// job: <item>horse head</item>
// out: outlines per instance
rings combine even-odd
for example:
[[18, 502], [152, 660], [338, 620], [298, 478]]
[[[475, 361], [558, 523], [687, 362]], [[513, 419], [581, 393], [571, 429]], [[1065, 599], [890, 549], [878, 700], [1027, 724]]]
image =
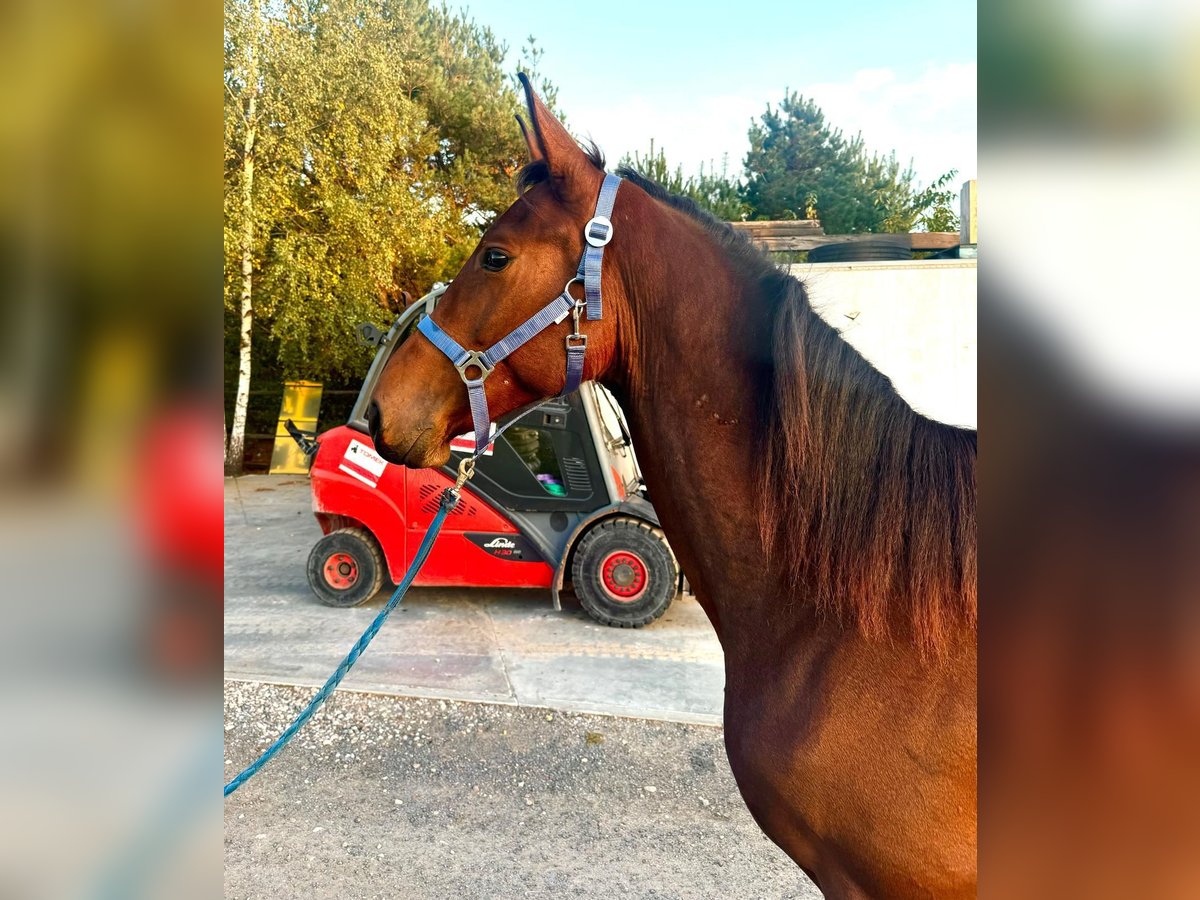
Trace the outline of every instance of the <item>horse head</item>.
[[[381, 375], [367, 412], [371, 435], [379, 452], [388, 460], [415, 468], [441, 466], [449, 458], [451, 438], [469, 429], [473, 419], [467, 384], [480, 380], [485, 412], [492, 420], [563, 391], [571, 334], [577, 349], [584, 344], [582, 377], [595, 378], [605, 371], [613, 358], [617, 333], [615, 313], [595, 320], [580, 317], [584, 284], [576, 277], [585, 249], [596, 241], [585, 238], [585, 225], [590, 226], [605, 175], [597, 155], [585, 153], [522, 77], [531, 125], [518, 118], [530, 158], [518, 179], [519, 198], [491, 225], [430, 316], [436, 333], [450, 338], [440, 349], [428, 333], [413, 333], [395, 351]], [[542, 328], [489, 368], [477, 352], [469, 359], [462, 353], [491, 348], [557, 298], [563, 298], [563, 314], [556, 319], [552, 309]], [[619, 300], [620, 286], [609, 265], [604, 280], [606, 302]], [[567, 314], [573, 300], [581, 305]]]

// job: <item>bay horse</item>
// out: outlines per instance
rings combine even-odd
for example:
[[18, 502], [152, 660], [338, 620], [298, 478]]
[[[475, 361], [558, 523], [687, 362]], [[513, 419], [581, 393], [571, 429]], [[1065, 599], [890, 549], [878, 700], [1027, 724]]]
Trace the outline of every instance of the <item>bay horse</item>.
[[[625, 409], [642, 469], [666, 534], [723, 647], [726, 671], [724, 726], [728, 758], [742, 796], [759, 826], [831, 897], [972, 897], [976, 883], [976, 638], [975, 433], [932, 421], [915, 412], [883, 376], [812, 311], [803, 284], [780, 270], [734, 230], [634, 172], [622, 168], [602, 277], [604, 315], [579, 323], [587, 337], [583, 376], [608, 385]], [[490, 348], [553, 297], [576, 271], [605, 174], [599, 152], [581, 148], [522, 78], [531, 128], [521, 122], [531, 160], [518, 176], [518, 200], [491, 225], [430, 318], [462, 348]], [[450, 458], [449, 440], [472, 426], [466, 379], [427, 335], [414, 334], [398, 347], [379, 380], [368, 416], [375, 445], [388, 460], [413, 467], [441, 466]], [[496, 364], [486, 384], [486, 406], [495, 418], [562, 391], [566, 334], [561, 317]]]

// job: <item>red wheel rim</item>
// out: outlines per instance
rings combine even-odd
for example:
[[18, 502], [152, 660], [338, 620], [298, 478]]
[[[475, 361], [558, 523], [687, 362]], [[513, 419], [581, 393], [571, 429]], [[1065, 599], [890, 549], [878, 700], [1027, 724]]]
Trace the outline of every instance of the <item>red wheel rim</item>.
[[621, 603], [631, 603], [640, 599], [647, 589], [649, 578], [645, 563], [635, 554], [625, 551], [615, 551], [604, 558], [600, 565], [601, 584], [607, 594], [614, 600]]
[[346, 553], [339, 552], [331, 555], [327, 558], [323, 570], [325, 579], [328, 585], [338, 590], [345, 590], [351, 587], [357, 582], [359, 575], [359, 570], [356, 562], [353, 557]]

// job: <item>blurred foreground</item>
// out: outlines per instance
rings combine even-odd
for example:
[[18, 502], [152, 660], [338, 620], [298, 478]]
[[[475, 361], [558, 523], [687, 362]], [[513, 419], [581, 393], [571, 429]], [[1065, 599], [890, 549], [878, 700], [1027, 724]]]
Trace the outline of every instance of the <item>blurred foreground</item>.
[[980, 720], [981, 892], [994, 897], [1195, 897], [1200, 891], [1200, 559], [1200, 305], [1195, 273], [1200, 191], [1200, 9], [1189, 3], [1077, 2], [1049, 4], [1021, 1], [981, 8], [980, 47], [984, 110], [980, 174], [986, 251], [981, 270], [982, 518]]
[[0, 827], [0, 896], [213, 897], [221, 891], [219, 780], [221, 519], [220, 336], [220, 98], [216, 70], [220, 15], [217, 7], [187, 4], [10, 3], [0, 15], [0, 161], [7, 176], [0, 187], [0, 287], [4, 320], [0, 335], [0, 562], [6, 574], [0, 625], [0, 786], [6, 812]]

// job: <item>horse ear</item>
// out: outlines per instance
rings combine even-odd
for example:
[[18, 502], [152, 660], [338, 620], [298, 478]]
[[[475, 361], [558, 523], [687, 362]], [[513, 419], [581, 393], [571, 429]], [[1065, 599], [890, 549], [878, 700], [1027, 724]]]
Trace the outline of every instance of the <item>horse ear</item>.
[[539, 157], [545, 160], [555, 181], [560, 187], [574, 183], [587, 186], [584, 190], [591, 191], [590, 178], [575, 178], [571, 176], [585, 176], [596, 169], [575, 140], [535, 93], [527, 75], [523, 72], [517, 75], [523, 87], [533, 131], [532, 137], [526, 132], [526, 139], [535, 162]]
[[544, 156], [539, 142], [535, 133], [531, 133], [524, 120], [519, 114], [515, 116], [523, 138], [526, 144], [529, 156], [529, 163], [535, 163], [544, 161]]

